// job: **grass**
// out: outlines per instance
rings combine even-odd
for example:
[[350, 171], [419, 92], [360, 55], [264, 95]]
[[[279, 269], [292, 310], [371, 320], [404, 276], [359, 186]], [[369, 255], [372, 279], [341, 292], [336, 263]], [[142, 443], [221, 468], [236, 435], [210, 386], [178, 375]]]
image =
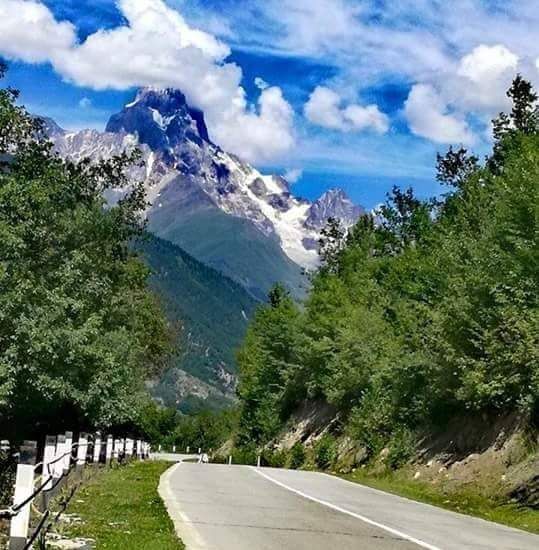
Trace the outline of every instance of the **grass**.
[[486, 496], [482, 495], [478, 489], [472, 486], [449, 490], [423, 482], [409, 479], [403, 472], [388, 472], [381, 474], [373, 474], [363, 470], [358, 470], [351, 474], [341, 475], [342, 478], [390, 493], [450, 510], [477, 517], [535, 533], [539, 533], [539, 511], [511, 504], [498, 502]]
[[76, 493], [67, 510], [69, 514], [79, 515], [83, 523], [70, 525], [67, 529], [67, 534], [71, 537], [81, 537], [95, 539], [97, 549], [117, 550], [181, 550], [185, 548], [181, 541], [176, 537], [173, 524], [157, 491], [160, 476], [171, 464], [162, 462], [147, 461], [132, 463], [126, 466], [113, 468], [103, 468]]

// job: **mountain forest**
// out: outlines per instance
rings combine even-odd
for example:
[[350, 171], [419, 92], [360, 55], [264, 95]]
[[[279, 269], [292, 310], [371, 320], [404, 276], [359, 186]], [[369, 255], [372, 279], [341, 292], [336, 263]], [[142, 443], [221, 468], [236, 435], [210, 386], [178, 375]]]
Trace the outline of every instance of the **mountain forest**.
[[451, 419], [482, 417], [492, 419], [508, 413], [518, 414], [531, 426], [539, 423], [539, 343], [537, 222], [539, 213], [539, 118], [537, 95], [530, 84], [518, 75], [508, 93], [514, 107], [509, 114], [501, 113], [493, 122], [494, 149], [488, 158], [481, 160], [463, 148], [453, 148], [437, 158], [437, 178], [446, 188], [444, 196], [420, 201], [410, 189], [393, 188], [385, 205], [374, 215], [364, 215], [350, 231], [344, 231], [334, 219], [328, 223], [320, 241], [321, 267], [312, 277], [312, 288], [304, 305], [298, 305], [280, 285], [271, 291], [268, 304], [258, 310], [239, 353], [240, 383], [239, 387], [240, 413], [236, 442], [241, 446], [264, 446], [277, 436], [293, 412], [306, 400], [330, 404], [339, 414], [337, 433], [344, 433], [364, 447], [372, 457], [387, 445], [397, 464], [410, 458], [418, 433], [444, 427]]

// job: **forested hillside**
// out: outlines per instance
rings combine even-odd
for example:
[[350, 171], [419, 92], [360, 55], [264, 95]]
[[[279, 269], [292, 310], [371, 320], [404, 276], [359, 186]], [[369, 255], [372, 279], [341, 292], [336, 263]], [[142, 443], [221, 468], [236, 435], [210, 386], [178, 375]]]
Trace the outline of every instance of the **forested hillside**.
[[438, 180], [447, 187], [444, 197], [425, 201], [416, 198], [412, 190], [394, 188], [377, 218], [366, 215], [346, 235], [335, 222], [328, 225], [321, 242], [323, 266], [313, 278], [312, 289], [304, 308], [299, 308], [281, 287], [271, 292], [269, 304], [258, 311], [239, 355], [241, 413], [238, 444], [264, 444], [274, 437], [299, 404], [308, 399], [327, 402], [339, 412], [339, 429], [365, 448], [371, 457], [389, 443], [397, 455], [396, 461], [406, 459], [418, 431], [445, 425], [451, 418], [481, 416], [488, 418], [514, 412], [531, 423], [539, 421], [539, 346], [537, 222], [539, 210], [539, 119], [536, 94], [529, 83], [517, 76], [508, 94], [514, 103], [511, 114], [501, 114], [493, 123], [493, 153], [484, 163], [461, 147], [438, 157]]
[[[172, 366], [153, 390], [154, 395], [163, 400], [166, 405], [188, 411], [196, 407], [229, 406], [235, 391], [236, 362], [235, 353], [245, 334], [250, 319], [259, 303], [241, 286], [217, 271], [199, 262], [180, 248], [148, 233], [145, 238], [137, 243], [137, 248], [152, 271], [150, 282], [151, 287], [159, 297], [168, 319], [176, 329], [178, 355], [172, 360]], [[187, 388], [183, 388], [178, 383], [182, 370], [195, 377]], [[209, 383], [210, 387], [197, 392], [197, 379]], [[185, 393], [189, 388], [191, 395]], [[211, 394], [206, 397], [207, 390]]]

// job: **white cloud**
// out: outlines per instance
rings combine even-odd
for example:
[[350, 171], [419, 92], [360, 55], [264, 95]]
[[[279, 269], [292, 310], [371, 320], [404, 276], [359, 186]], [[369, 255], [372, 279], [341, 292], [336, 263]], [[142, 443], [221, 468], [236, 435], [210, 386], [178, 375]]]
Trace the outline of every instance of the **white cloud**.
[[439, 143], [450, 144], [470, 144], [474, 142], [474, 137], [465, 120], [449, 112], [448, 107], [433, 86], [426, 84], [416, 84], [412, 88], [405, 104], [404, 112], [413, 133]]
[[8, 58], [13, 58], [32, 63], [47, 61], [59, 53], [70, 49], [76, 42], [75, 28], [69, 22], [57, 22], [47, 7], [38, 2], [32, 1], [10, 0], [0, 0], [0, 52]]
[[243, 158], [255, 162], [270, 162], [274, 157], [279, 157], [291, 150], [295, 142], [294, 134], [292, 130], [294, 114], [291, 106], [283, 97], [281, 89], [277, 87], [269, 87], [261, 92], [256, 110], [248, 108], [243, 91], [237, 96], [234, 104], [226, 110], [213, 117], [212, 134], [218, 143], [225, 144], [227, 149], [234, 152], [240, 151]]
[[264, 90], [268, 88], [270, 86], [269, 85], [265, 80], [260, 77], [256, 77], [254, 81], [256, 87], [260, 89], [260, 90]]
[[304, 113], [307, 119], [314, 124], [327, 128], [349, 132], [371, 129], [380, 134], [386, 133], [389, 127], [388, 117], [378, 109], [376, 105], [361, 106], [356, 104], [351, 104], [342, 109], [342, 99], [335, 91], [323, 86], [318, 86], [312, 93], [304, 107]]
[[92, 102], [90, 98], [86, 97], [83, 97], [79, 102], [79, 106], [83, 109], [87, 109], [92, 106]]
[[[375, 0], [246, 0], [226, 14], [228, 26], [235, 29], [234, 48], [293, 57], [305, 57], [333, 68], [336, 76], [328, 86], [335, 89], [350, 88], [355, 92], [379, 84], [410, 82], [434, 86], [447, 105], [451, 105], [459, 117], [469, 117], [488, 127], [491, 118], [509, 105], [505, 93], [517, 70], [539, 87], [539, 42], [536, 38], [539, 19], [536, 0], [507, 0], [501, 3], [464, 0], [441, 2], [429, 0], [400, 0], [396, 2], [379, 2]], [[326, 114], [332, 128], [341, 125], [335, 109], [330, 108]], [[485, 128], [477, 128], [479, 135]]]
[[230, 53], [229, 47], [212, 35], [189, 26], [179, 12], [169, 7], [161, 0], [118, 0], [118, 7], [127, 21], [126, 25], [107, 30], [100, 30], [88, 36], [83, 43], [75, 43], [73, 26], [55, 20], [50, 11], [42, 4], [23, 0], [2, 0], [0, 10], [0, 52], [13, 58], [39, 62], [49, 60], [57, 72], [75, 84], [96, 89], [123, 89], [138, 86], [178, 87], [185, 93], [190, 103], [204, 110], [210, 132], [215, 140], [225, 148], [252, 162], [265, 162], [281, 155], [294, 145], [292, 109], [283, 96], [280, 89], [275, 87], [262, 90], [256, 106], [249, 105], [241, 85], [242, 71], [236, 64], [224, 62]]
[[490, 111], [503, 109], [509, 104], [505, 93], [518, 69], [519, 57], [503, 45], [486, 46], [482, 44], [475, 48], [461, 59], [456, 74], [466, 82], [459, 81], [458, 86], [463, 103], [470, 108], [485, 109]]
[[297, 182], [301, 178], [303, 174], [303, 170], [298, 168], [294, 168], [289, 170], [284, 174], [284, 179], [286, 179], [289, 183], [293, 184]]
[[389, 128], [388, 116], [381, 112], [376, 105], [368, 105], [364, 107], [357, 105], [349, 105], [343, 112], [344, 118], [346, 122], [350, 123], [355, 130], [371, 129], [380, 134], [386, 133]]

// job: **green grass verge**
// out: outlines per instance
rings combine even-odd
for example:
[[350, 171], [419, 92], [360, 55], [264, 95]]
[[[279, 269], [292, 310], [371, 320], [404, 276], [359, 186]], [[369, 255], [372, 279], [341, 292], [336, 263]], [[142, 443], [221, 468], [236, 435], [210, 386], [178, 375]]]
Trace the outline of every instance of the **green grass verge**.
[[95, 539], [97, 549], [117, 550], [181, 550], [185, 548], [181, 541], [176, 537], [173, 524], [157, 491], [160, 475], [170, 467], [170, 463], [146, 461], [132, 463], [126, 466], [100, 469], [75, 495], [67, 510], [68, 514], [74, 514], [82, 518], [82, 523], [72, 525], [67, 529], [69, 536]]
[[472, 486], [465, 488], [453, 488], [449, 490], [420, 481], [411, 480], [402, 473], [394, 473], [374, 474], [358, 470], [352, 474], [340, 475], [344, 479], [362, 484], [370, 487], [418, 501], [423, 502], [461, 513], [478, 517], [495, 522], [539, 534], [539, 512], [531, 509], [510, 504], [498, 502], [481, 494], [479, 489]]

